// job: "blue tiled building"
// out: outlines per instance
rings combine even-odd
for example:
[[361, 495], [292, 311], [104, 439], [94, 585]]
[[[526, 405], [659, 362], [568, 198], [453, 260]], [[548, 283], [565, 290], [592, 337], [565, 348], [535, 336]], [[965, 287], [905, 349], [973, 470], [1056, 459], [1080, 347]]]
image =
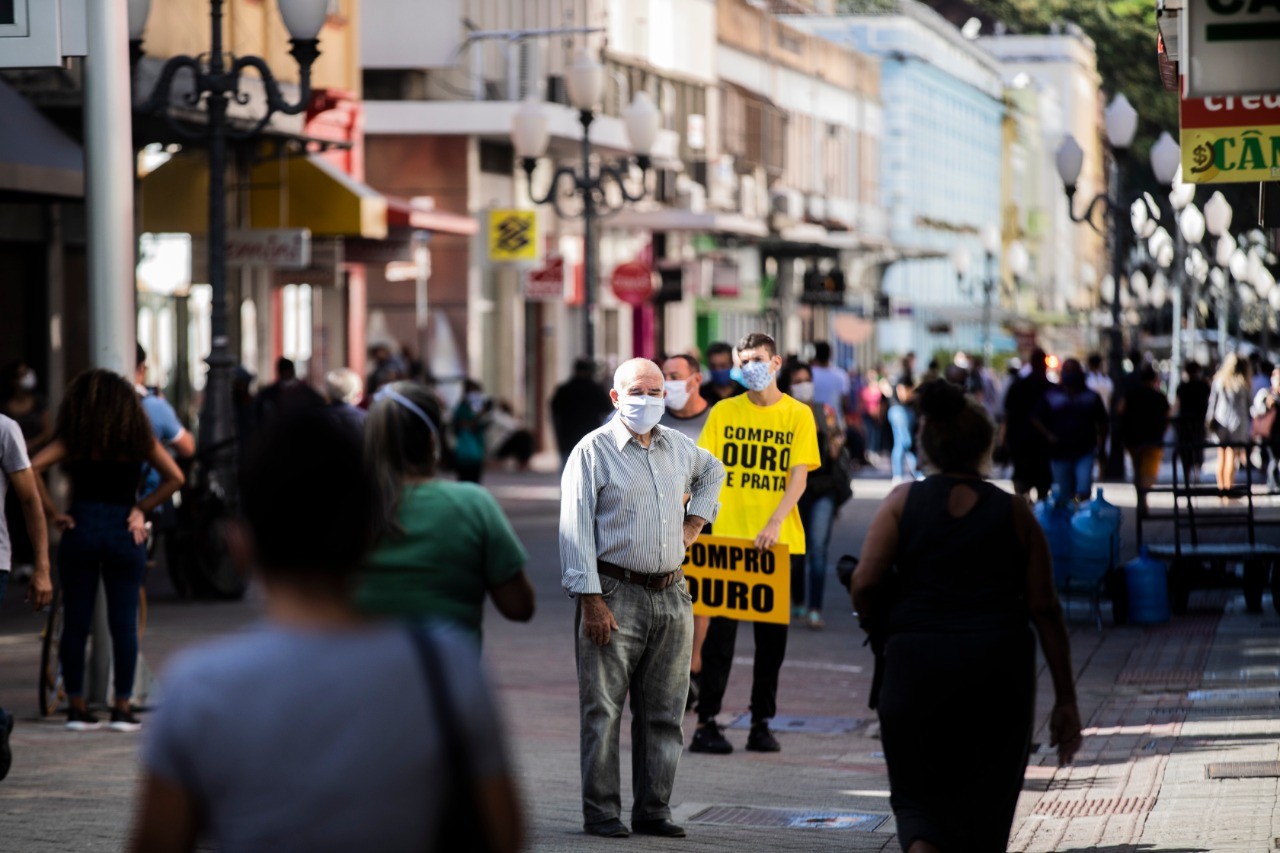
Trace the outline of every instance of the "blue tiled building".
[[[878, 347], [884, 355], [916, 351], [924, 364], [935, 349], [981, 351], [981, 277], [987, 273], [980, 233], [984, 226], [1001, 227], [1001, 179], [1003, 92], [1000, 63], [935, 12], [914, 0], [898, 0], [888, 11], [844, 16], [804, 16], [793, 20], [797, 25], [881, 59], [883, 112], [885, 124], [880, 167], [882, 202], [889, 219], [889, 235], [901, 258], [886, 265], [881, 288], [889, 297], [893, 317], [877, 324]], [[971, 289], [968, 293], [959, 284], [951, 253], [959, 245], [966, 246], [973, 261], [969, 274]], [[997, 308], [992, 333], [996, 352], [1012, 349], [1013, 341], [1001, 330]]]

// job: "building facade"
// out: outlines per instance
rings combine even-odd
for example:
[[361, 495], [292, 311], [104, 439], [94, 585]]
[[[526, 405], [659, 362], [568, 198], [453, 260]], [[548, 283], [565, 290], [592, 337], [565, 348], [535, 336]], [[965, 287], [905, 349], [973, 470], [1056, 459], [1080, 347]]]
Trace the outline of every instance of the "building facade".
[[[1106, 149], [1101, 120], [1102, 96], [1094, 43], [1077, 26], [1067, 25], [1045, 35], [998, 34], [979, 38], [979, 44], [1001, 62], [1021, 93], [1035, 92], [1035, 103], [1018, 94], [1029, 132], [1033, 133], [1031, 121], [1038, 125], [1040, 144], [1026, 167], [1041, 176], [1037, 181], [1039, 220], [1037, 231], [1037, 306], [1054, 320], [1048, 326], [1062, 329], [1078, 327], [1076, 320], [1097, 306], [1099, 282], [1108, 270], [1105, 238], [1091, 229], [1072, 222], [1054, 161], [1059, 144], [1070, 133], [1084, 150], [1084, 164], [1078, 183], [1077, 198], [1086, 200], [1106, 191]], [[1077, 349], [1083, 342], [1076, 333], [1050, 332], [1062, 338], [1064, 348]]]
[[[982, 338], [983, 228], [1002, 227], [1002, 167], [1004, 104], [1003, 70], [998, 62], [931, 9], [913, 0], [862, 5], [869, 11], [837, 16], [809, 15], [792, 19], [799, 27], [878, 58], [881, 63], [881, 90], [884, 107], [884, 138], [880, 161], [880, 191], [896, 256], [886, 259], [880, 284], [888, 315], [876, 327], [878, 350], [886, 357], [914, 351], [925, 360], [935, 351], [980, 351]], [[960, 246], [975, 260], [968, 279], [960, 280], [951, 257]], [[1015, 344], [998, 321], [993, 329], [994, 350], [1011, 350]], [[995, 254], [995, 263], [1004, 264], [1002, 247]], [[999, 322], [1003, 312], [992, 312]]]

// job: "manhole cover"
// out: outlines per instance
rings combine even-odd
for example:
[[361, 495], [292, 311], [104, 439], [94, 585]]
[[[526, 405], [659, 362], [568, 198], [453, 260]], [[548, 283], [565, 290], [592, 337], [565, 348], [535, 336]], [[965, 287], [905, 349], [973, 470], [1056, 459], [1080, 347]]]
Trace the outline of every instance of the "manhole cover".
[[[864, 724], [865, 720], [858, 718], [810, 716], [799, 717], [779, 716], [770, 720], [770, 728], [776, 732], [790, 732], [808, 734], [845, 734], [853, 732]], [[738, 730], [750, 730], [751, 718], [749, 713], [736, 718], [727, 728]]]
[[835, 829], [871, 832], [877, 829], [888, 819], [888, 815], [804, 809], [788, 809], [734, 806], [711, 806], [688, 818], [688, 822], [715, 825], [766, 828]]
[[1033, 809], [1034, 814], [1055, 818], [1068, 818], [1136, 814], [1147, 812], [1153, 808], [1156, 801], [1154, 797], [1119, 797], [1115, 798], [1075, 800], [1041, 800]]
[[1280, 761], [1255, 761], [1253, 762], [1225, 762], [1213, 763], [1206, 765], [1206, 777], [1211, 779], [1246, 778], [1280, 778]]

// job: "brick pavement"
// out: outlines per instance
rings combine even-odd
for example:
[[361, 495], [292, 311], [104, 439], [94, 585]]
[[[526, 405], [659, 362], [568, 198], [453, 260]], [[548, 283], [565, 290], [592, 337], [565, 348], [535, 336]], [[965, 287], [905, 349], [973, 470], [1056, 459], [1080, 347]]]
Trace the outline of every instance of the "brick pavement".
[[[1234, 599], [1221, 621], [1212, 613], [1176, 620], [1169, 628], [1094, 630], [1080, 605], [1073, 607], [1072, 640], [1083, 714], [1090, 729], [1077, 764], [1058, 770], [1046, 749], [1034, 755], [1010, 847], [1011, 851], [1084, 850], [1123, 851], [1264, 850], [1280, 832], [1277, 779], [1206, 779], [1205, 765], [1214, 761], [1276, 760], [1278, 692], [1187, 697], [1192, 688], [1254, 691], [1280, 684], [1280, 620], [1241, 614]], [[683, 842], [636, 838], [617, 844], [655, 850], [896, 850], [892, 819], [870, 831], [712, 826], [693, 819], [713, 805], [808, 809], [888, 816], [887, 781], [872, 714], [864, 707], [872, 662], [835, 583], [828, 585], [827, 631], [793, 630], [780, 690], [780, 714], [861, 719], [852, 733], [829, 735], [782, 733], [780, 755], [684, 756], [672, 803], [692, 835]], [[532, 555], [530, 571], [539, 593], [539, 614], [529, 626], [505, 623], [493, 612], [486, 619], [486, 656], [500, 689], [531, 822], [531, 850], [596, 850], [609, 845], [581, 834], [577, 760], [577, 704], [573, 660], [571, 603], [559, 593], [555, 533], [557, 505], [554, 481], [546, 476], [494, 477], [492, 482]], [[136, 776], [135, 739], [110, 733], [71, 736], [57, 724], [34, 722], [35, 622], [10, 600], [0, 619], [0, 702], [18, 715], [13, 774], [0, 785], [0, 851], [118, 849], [127, 827]], [[259, 607], [253, 600], [231, 604], [155, 603], [144, 649], [157, 668], [172, 651], [201, 637], [233, 629], [256, 617]], [[832, 556], [855, 549], [888, 484], [859, 482], [856, 499], [838, 522]], [[749, 665], [737, 665], [726, 698], [726, 721], [747, 708]], [[1039, 707], [1046, 710], [1052, 698], [1046, 674], [1041, 673]], [[737, 657], [750, 659], [750, 631], [740, 635]], [[623, 788], [629, 787], [629, 751], [623, 748]], [[740, 748], [746, 732], [734, 730], [729, 736]], [[1196, 598], [1205, 606], [1228, 598]], [[1041, 722], [1035, 740], [1048, 739]]]

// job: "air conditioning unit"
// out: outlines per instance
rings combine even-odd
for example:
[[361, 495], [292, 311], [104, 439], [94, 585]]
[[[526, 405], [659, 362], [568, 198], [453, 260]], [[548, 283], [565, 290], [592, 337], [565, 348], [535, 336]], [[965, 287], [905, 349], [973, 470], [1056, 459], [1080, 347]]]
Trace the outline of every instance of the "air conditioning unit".
[[737, 205], [738, 180], [734, 167], [734, 158], [729, 155], [723, 155], [708, 163], [706, 188], [708, 205], [713, 209], [725, 211], [735, 209]]
[[658, 169], [655, 174], [654, 195], [654, 200], [666, 204], [678, 204], [679, 194], [679, 182], [682, 176], [675, 171], [664, 169]]
[[825, 222], [827, 214], [827, 207], [826, 198], [818, 194], [811, 194], [806, 199], [805, 209], [807, 214], [806, 219], [811, 222], [817, 223], [821, 223]]
[[803, 219], [804, 215], [804, 197], [799, 191], [784, 189], [772, 191], [770, 197], [770, 212], [772, 216], [786, 224], [792, 224]]
[[760, 185], [754, 175], [744, 175], [739, 178], [738, 199], [738, 210], [746, 218], [762, 218], [764, 205], [761, 198]]
[[826, 221], [847, 229], [852, 229], [856, 221], [856, 205], [852, 200], [841, 198], [832, 198], [827, 200], [826, 209]]
[[705, 211], [707, 198], [707, 191], [702, 185], [683, 175], [677, 177], [675, 207], [695, 213], [701, 213]]

